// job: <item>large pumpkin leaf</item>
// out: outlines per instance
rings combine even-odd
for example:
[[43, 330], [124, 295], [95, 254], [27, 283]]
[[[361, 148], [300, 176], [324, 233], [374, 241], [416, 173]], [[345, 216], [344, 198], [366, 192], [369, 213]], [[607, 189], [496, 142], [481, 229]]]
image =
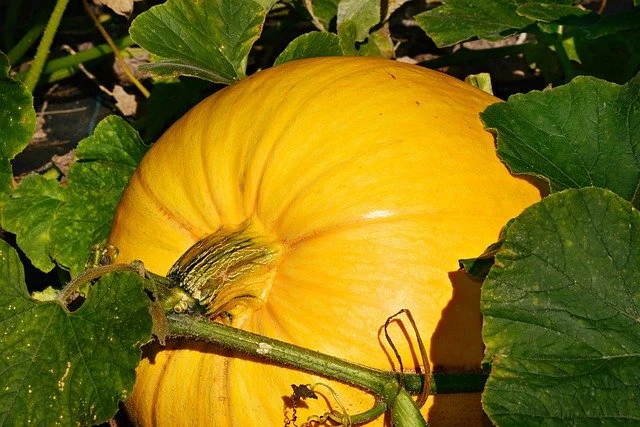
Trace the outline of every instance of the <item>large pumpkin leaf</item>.
[[13, 176], [10, 160], [26, 147], [35, 129], [36, 118], [32, 96], [23, 84], [8, 77], [9, 67], [9, 62], [6, 56], [0, 52], [0, 210], [5, 206], [11, 188]]
[[101, 423], [112, 417], [118, 409], [118, 401], [125, 399], [133, 387], [136, 367], [141, 355], [140, 346], [151, 338], [151, 318], [149, 312], [149, 301], [142, 288], [142, 277], [130, 272], [105, 276], [91, 290], [85, 303], [72, 314], [56, 300], [40, 302], [30, 298], [24, 281], [23, 269], [16, 252], [0, 240], [0, 331], [0, 397], [0, 425], [92, 425]]
[[590, 77], [578, 77], [569, 84], [550, 90], [512, 96], [506, 103], [495, 104], [487, 108], [481, 115], [484, 124], [497, 132], [498, 154], [509, 166], [513, 172], [537, 175], [549, 180], [552, 191], [590, 186], [608, 188], [638, 206], [637, 194], [640, 183], [640, 93], [640, 74], [623, 87]]
[[246, 59], [253, 44], [259, 38], [266, 15], [266, 8], [252, 0], [212, 0], [196, 2], [188, 0], [168, 0], [166, 3], [152, 7], [134, 20], [130, 29], [131, 36], [140, 46], [164, 59], [140, 67], [140, 70], [147, 71], [166, 77], [174, 77], [179, 74], [192, 76], [220, 83], [229, 84], [245, 76]]
[[349, 56], [360, 56], [360, 52], [356, 49], [357, 39], [357, 34], [358, 32], [356, 23], [352, 21], [345, 21], [338, 29], [338, 35], [343, 52], [344, 55]]
[[121, 118], [112, 115], [99, 123], [93, 135], [81, 141], [76, 151], [79, 160], [70, 168], [67, 185], [63, 188], [56, 182], [34, 176], [24, 180], [12, 194], [2, 218], [2, 227], [17, 235], [17, 242], [36, 267], [49, 272], [54, 266], [52, 260], [69, 269], [73, 275], [83, 270], [92, 246], [105, 240], [109, 231], [115, 209], [128, 180], [147, 149], [133, 129]]
[[[384, 21], [388, 20], [392, 13], [408, 0], [387, 0], [389, 1], [353, 0], [304, 0], [304, 4], [316, 25], [320, 29], [325, 31], [330, 30], [331, 21], [339, 14], [339, 3], [344, 3], [341, 7], [342, 16], [340, 23], [350, 19], [353, 20], [354, 15], [358, 15], [362, 23], [363, 31], [367, 31], [381, 20]], [[374, 10], [378, 10], [377, 16]]]
[[626, 201], [607, 190], [595, 188], [566, 190], [552, 195], [524, 211], [507, 229], [502, 247], [496, 254], [496, 262], [482, 287], [481, 304], [484, 320], [483, 336], [487, 347], [486, 358], [494, 364], [483, 395], [484, 409], [496, 424], [501, 426], [552, 425], [635, 425], [640, 418], [638, 395], [640, 388], [640, 213]]

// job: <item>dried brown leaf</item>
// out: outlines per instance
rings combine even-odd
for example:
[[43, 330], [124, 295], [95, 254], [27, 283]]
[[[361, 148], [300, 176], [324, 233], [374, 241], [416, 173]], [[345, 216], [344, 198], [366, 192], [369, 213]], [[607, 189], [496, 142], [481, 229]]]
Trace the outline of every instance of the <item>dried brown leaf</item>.
[[115, 85], [111, 94], [116, 101], [116, 107], [120, 110], [122, 114], [126, 116], [131, 116], [136, 114], [137, 108], [137, 102], [134, 95], [129, 94], [119, 85]]
[[129, 15], [133, 9], [133, 5], [134, 1], [139, 1], [137, 0], [93, 0], [95, 4], [105, 6], [109, 8], [118, 14], [125, 16]]

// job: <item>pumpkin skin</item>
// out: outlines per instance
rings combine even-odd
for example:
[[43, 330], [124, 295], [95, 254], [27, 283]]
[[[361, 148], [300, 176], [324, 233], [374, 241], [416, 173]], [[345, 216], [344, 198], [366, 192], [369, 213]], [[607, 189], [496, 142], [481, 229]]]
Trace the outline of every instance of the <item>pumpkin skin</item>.
[[[479, 303], [480, 285], [458, 270], [458, 259], [478, 255], [497, 238], [505, 223], [540, 198], [540, 190], [528, 181], [513, 176], [497, 158], [492, 135], [484, 130], [477, 114], [498, 99], [449, 76], [412, 65], [372, 58], [320, 58], [292, 62], [258, 73], [207, 98], [174, 124], [149, 151], [130, 181], [117, 210], [108, 242], [119, 248], [119, 263], [140, 259], [150, 271], [163, 275], [190, 246], [224, 226], [251, 221], [284, 248], [273, 269], [273, 278], [257, 290], [259, 305], [238, 308], [237, 327], [386, 371], [398, 365], [380, 330], [386, 319], [404, 307], [411, 311], [427, 348], [433, 370], [478, 370], [483, 356]], [[199, 426], [282, 426], [284, 399], [291, 394], [291, 384], [327, 383], [335, 390], [348, 413], [363, 412], [373, 404], [373, 397], [352, 387], [284, 367], [280, 367], [199, 342], [170, 341], [165, 348], [152, 348], [139, 365], [135, 388], [126, 408], [138, 425]], [[431, 425], [478, 425], [483, 421], [479, 393], [432, 396], [422, 410]], [[406, 369], [416, 369], [420, 364], [414, 335], [407, 324], [390, 328]], [[312, 414], [320, 415], [336, 404], [329, 395], [297, 410], [299, 423]], [[382, 417], [368, 425], [384, 425]]]

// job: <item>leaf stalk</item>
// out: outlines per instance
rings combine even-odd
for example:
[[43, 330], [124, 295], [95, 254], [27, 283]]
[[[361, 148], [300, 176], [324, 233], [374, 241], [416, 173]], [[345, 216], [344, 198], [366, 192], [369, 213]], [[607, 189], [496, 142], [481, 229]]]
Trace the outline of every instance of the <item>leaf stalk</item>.
[[42, 72], [44, 65], [49, 54], [50, 48], [59, 25], [69, 0], [57, 0], [53, 11], [46, 26], [35, 56], [25, 80], [25, 85], [31, 93], [35, 88]]

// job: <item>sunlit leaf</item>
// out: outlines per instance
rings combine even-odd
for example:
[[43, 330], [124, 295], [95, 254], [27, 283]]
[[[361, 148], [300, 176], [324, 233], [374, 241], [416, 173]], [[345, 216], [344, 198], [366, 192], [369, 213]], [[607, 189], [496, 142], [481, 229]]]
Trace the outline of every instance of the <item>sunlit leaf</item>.
[[578, 77], [569, 84], [550, 90], [512, 96], [506, 103], [498, 103], [487, 108], [481, 116], [486, 126], [497, 131], [498, 154], [509, 166], [513, 172], [537, 175], [549, 180], [552, 191], [590, 186], [595, 186], [610, 189], [629, 201], [635, 201], [640, 183], [640, 93], [640, 74], [624, 86], [620, 86], [590, 77]]
[[69, 171], [67, 184], [63, 189], [57, 181], [47, 181], [40, 177], [29, 177], [12, 193], [2, 220], [3, 227], [17, 235], [17, 242], [36, 267], [46, 271], [52, 270], [54, 261], [67, 269], [74, 275], [83, 270], [93, 245], [106, 239], [117, 204], [130, 177], [147, 149], [135, 131], [120, 117], [110, 116], [98, 124], [93, 135], [81, 141], [76, 151], [78, 158]]
[[131, 36], [141, 47], [164, 59], [139, 67], [142, 69], [166, 77], [174, 77], [179, 74], [192, 76], [216, 82], [229, 84], [245, 76], [246, 59], [253, 44], [260, 35], [266, 14], [264, 6], [252, 0], [214, 0], [195, 2], [183, 0], [169, 0], [165, 3], [155, 6], [138, 16], [133, 22], [130, 29]]
[[640, 386], [640, 213], [628, 202], [607, 190], [595, 188], [566, 190], [552, 195], [528, 209], [512, 222], [495, 257], [495, 263], [483, 285], [481, 303], [484, 319], [483, 336], [486, 347], [486, 360], [492, 362], [492, 370], [483, 394], [483, 407], [494, 423], [501, 426], [574, 425], [635, 425], [640, 418], [640, 407], [637, 403]]
[[336, 34], [324, 32], [311, 32], [300, 36], [293, 40], [278, 57], [275, 61], [274, 65], [278, 65], [289, 61], [306, 58], [326, 56], [341, 56], [343, 53], [339, 38]]
[[56, 300], [40, 302], [29, 297], [24, 280], [22, 266], [16, 252], [0, 240], [0, 331], [0, 407], [0, 425], [56, 425], [67, 426], [100, 424], [110, 418], [118, 411], [118, 402], [125, 399], [132, 390], [135, 378], [135, 370], [141, 355], [140, 346], [151, 339], [151, 321], [148, 298], [142, 290], [142, 277], [130, 272], [106, 276], [93, 286], [86, 301], [78, 310], [71, 313]]

